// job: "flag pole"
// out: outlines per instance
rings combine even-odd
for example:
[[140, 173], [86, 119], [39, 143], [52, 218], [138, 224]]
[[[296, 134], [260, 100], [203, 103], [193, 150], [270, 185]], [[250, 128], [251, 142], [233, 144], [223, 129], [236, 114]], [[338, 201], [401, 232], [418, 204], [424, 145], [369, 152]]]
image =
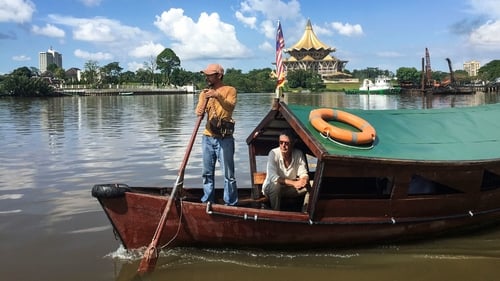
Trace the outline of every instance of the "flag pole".
[[283, 92], [282, 88], [285, 82], [286, 78], [286, 74], [285, 67], [283, 63], [283, 60], [282, 55], [285, 45], [285, 43], [283, 34], [280, 21], [278, 19], [278, 23], [276, 37], [276, 71], [277, 83], [275, 91], [276, 97], [277, 101], [278, 100], [282, 97], [283, 97]]

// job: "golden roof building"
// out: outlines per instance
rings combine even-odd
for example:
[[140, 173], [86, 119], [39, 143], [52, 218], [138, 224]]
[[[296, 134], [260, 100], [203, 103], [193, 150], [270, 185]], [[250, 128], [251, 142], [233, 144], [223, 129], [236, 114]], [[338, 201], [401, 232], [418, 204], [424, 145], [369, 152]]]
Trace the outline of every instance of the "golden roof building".
[[299, 41], [290, 48], [284, 50], [284, 52], [290, 55], [290, 57], [282, 59], [287, 71], [302, 70], [309, 70], [317, 73], [321, 75], [322, 79], [329, 79], [336, 76], [347, 74], [343, 73], [347, 61], [340, 60], [329, 54], [336, 51], [336, 49], [328, 46], [319, 40], [313, 30], [310, 20], [308, 20], [304, 33]]

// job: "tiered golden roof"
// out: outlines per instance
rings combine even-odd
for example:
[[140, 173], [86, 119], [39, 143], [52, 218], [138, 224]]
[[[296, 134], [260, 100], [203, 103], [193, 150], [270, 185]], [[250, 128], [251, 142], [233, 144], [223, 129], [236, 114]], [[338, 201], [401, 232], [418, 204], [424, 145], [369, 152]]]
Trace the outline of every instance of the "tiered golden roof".
[[334, 51], [334, 49], [333, 49], [319, 40], [313, 30], [312, 27], [310, 20], [308, 20], [305, 31], [302, 37], [295, 45], [291, 47], [288, 51], [293, 50], [321, 50], [319, 49]]

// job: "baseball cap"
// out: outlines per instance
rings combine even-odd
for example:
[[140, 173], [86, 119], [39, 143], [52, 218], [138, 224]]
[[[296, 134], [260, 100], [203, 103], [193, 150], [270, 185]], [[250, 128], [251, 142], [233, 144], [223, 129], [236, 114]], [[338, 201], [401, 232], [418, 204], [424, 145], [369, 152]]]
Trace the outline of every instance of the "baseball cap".
[[217, 73], [220, 74], [224, 74], [224, 70], [222, 66], [219, 64], [210, 64], [203, 70], [199, 72], [201, 72], [205, 74], [205, 75], [209, 75]]

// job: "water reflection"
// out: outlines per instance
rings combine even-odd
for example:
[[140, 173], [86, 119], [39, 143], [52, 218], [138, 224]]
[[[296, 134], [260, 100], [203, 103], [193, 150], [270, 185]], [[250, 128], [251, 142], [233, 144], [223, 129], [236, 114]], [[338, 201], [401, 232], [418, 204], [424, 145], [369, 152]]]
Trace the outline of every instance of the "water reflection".
[[[162, 254], [154, 273], [149, 277], [153, 280], [179, 279], [194, 280], [233, 280], [235, 276], [231, 272], [238, 274], [238, 280], [296, 280], [314, 279], [321, 280], [330, 280], [332, 275], [339, 280], [482, 280], [496, 280], [496, 263], [499, 256], [499, 235], [490, 232], [476, 235], [474, 241], [482, 241], [481, 245], [476, 245], [470, 236], [450, 238], [412, 244], [375, 246], [371, 248], [355, 249], [312, 250], [308, 251], [292, 252], [249, 250], [182, 248], [170, 249]], [[117, 261], [119, 270], [114, 280], [141, 280], [135, 275], [140, 258], [127, 261]], [[482, 277], [476, 278], [479, 271]]]

